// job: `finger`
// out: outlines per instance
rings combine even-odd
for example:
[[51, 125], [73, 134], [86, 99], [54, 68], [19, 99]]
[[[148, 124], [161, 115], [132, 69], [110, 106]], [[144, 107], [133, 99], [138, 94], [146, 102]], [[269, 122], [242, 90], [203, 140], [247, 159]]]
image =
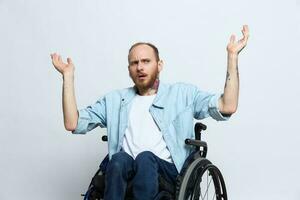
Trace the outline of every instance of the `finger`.
[[239, 40], [238, 43], [240, 43], [244, 44], [245, 43], [245, 39], [243, 38]]
[[239, 48], [242, 49], [247, 45], [247, 40], [243, 40], [239, 41]]
[[59, 54], [58, 58], [58, 62], [62, 63], [63, 62], [61, 56]]
[[239, 42], [243, 42], [243, 43], [247, 42], [249, 36], [245, 29], [242, 30], [243, 38], [239, 40]]
[[55, 53], [52, 54], [52, 59], [55, 60], [57, 56], [57, 54]]
[[51, 53], [50, 55], [52, 60], [53, 60], [55, 53]]
[[246, 39], [248, 39], [249, 35], [249, 30], [248, 25], [244, 25], [242, 31], [243, 34]]
[[55, 53], [53, 57], [53, 63], [56, 65], [58, 65], [59, 61], [59, 57], [58, 54]]
[[248, 25], [243, 25], [243, 30], [248, 33], [249, 32], [249, 28]]
[[67, 59], [68, 64], [73, 64], [72, 60], [69, 56]]
[[51, 56], [52, 61], [55, 57], [57, 55], [55, 54], [57, 53], [52, 53]]

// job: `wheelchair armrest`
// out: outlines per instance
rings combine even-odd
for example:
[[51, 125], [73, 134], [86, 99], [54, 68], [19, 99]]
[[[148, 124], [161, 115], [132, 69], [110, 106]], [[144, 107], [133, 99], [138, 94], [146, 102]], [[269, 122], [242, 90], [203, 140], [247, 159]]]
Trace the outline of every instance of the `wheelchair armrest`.
[[207, 143], [203, 141], [199, 140], [190, 139], [186, 139], [185, 142], [185, 144], [190, 145], [191, 145], [195, 146], [197, 151], [198, 151], [200, 156], [205, 158], [207, 154], [208, 146], [207, 148]]
[[190, 145], [194, 145], [192, 146], [207, 148], [207, 143], [203, 141], [191, 139], [186, 139], [185, 142], [185, 144]]

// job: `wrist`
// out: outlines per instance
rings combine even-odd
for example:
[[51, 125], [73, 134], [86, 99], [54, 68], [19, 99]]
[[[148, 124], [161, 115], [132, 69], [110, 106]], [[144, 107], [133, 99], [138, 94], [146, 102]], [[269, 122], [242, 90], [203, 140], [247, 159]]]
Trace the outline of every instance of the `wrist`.
[[73, 79], [74, 77], [74, 73], [72, 72], [65, 72], [62, 74], [63, 76], [64, 81], [66, 79]]
[[233, 71], [237, 70], [238, 64], [238, 54], [234, 53], [228, 53], [227, 62], [228, 63], [227, 68], [228, 71]]
[[228, 52], [227, 56], [228, 54], [228, 58], [237, 58], [238, 57], [238, 53], [236, 53]]

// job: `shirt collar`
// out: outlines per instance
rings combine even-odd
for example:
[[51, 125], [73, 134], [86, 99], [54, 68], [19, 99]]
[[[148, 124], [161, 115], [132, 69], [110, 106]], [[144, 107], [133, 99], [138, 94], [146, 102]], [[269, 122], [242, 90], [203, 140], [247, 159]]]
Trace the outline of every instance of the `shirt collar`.
[[[153, 102], [153, 105], [160, 108], [164, 108], [164, 106], [166, 95], [167, 85], [161, 81], [160, 81], [158, 89], [157, 94]], [[124, 105], [132, 101], [132, 100], [137, 94], [137, 90], [136, 86], [135, 86], [128, 88], [127, 92], [123, 95], [122, 100], [123, 105]]]

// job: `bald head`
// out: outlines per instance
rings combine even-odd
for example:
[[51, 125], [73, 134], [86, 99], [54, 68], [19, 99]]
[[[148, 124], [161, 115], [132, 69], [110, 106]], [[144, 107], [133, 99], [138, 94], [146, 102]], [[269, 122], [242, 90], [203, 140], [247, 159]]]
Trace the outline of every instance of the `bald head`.
[[156, 46], [150, 43], [144, 42], [140, 42], [133, 44], [130, 48], [128, 54], [128, 62], [129, 62], [132, 50], [136, 47], [142, 45], [146, 45], [152, 48], [155, 58], [157, 62], [160, 60], [159, 56], [159, 52]]

